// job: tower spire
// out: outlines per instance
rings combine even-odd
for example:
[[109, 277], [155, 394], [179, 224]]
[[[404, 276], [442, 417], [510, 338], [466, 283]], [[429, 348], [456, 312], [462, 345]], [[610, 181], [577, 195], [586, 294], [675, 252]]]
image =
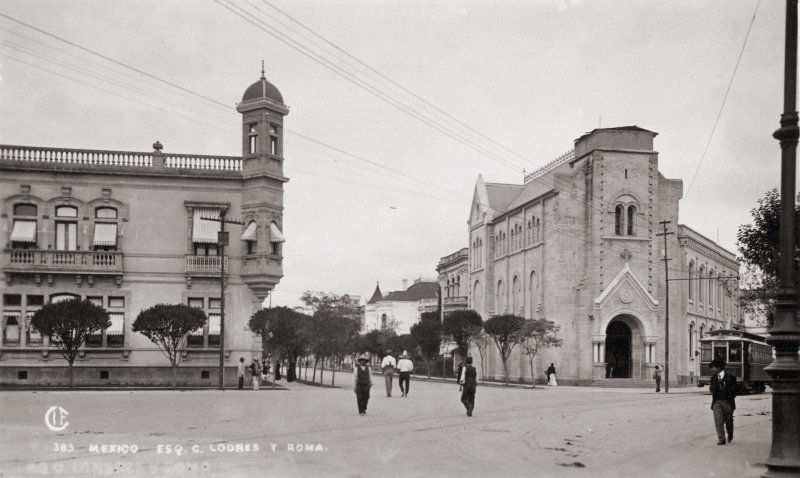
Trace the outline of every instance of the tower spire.
[[265, 73], [264, 60], [262, 59], [261, 79], [263, 80], [267, 79], [265, 77]]

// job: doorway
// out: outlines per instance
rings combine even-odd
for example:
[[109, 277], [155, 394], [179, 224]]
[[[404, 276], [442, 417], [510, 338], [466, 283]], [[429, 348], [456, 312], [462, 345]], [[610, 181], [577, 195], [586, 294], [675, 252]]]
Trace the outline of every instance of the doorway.
[[631, 378], [632, 346], [632, 332], [630, 327], [625, 323], [619, 320], [615, 320], [608, 324], [606, 331], [606, 378]]

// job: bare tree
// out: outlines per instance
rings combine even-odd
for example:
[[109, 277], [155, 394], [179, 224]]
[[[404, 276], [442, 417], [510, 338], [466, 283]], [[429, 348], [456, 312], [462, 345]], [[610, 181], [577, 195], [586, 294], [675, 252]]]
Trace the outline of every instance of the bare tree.
[[525, 321], [522, 333], [522, 340], [521, 345], [522, 349], [529, 359], [531, 375], [532, 385], [535, 389], [534, 370], [534, 357], [543, 349], [554, 347], [560, 347], [564, 341], [557, 337], [560, 327], [552, 321], [543, 318], [541, 319], [529, 319]]

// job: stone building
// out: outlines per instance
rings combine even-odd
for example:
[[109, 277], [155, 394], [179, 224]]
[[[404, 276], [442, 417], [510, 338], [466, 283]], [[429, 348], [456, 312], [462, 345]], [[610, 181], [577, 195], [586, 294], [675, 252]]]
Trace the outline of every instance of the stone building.
[[[25, 384], [63, 385], [65, 361], [47, 339], [28, 326], [31, 315], [46, 303], [77, 297], [88, 299], [110, 311], [111, 326], [87, 341], [76, 362], [75, 384], [154, 385], [170, 383], [169, 361], [146, 337], [130, 329], [139, 312], [158, 303], [182, 303], [203, 309], [209, 316], [207, 325], [191, 334], [179, 373], [179, 382], [197, 385], [218, 383], [221, 316], [220, 274], [223, 263], [226, 283], [224, 306], [224, 355], [227, 383], [235, 383], [238, 358], [260, 355], [260, 340], [247, 329], [247, 321], [283, 276], [283, 183], [283, 120], [289, 111], [279, 91], [262, 74], [261, 78], [247, 88], [237, 109], [242, 115], [241, 156], [216, 156], [169, 153], [157, 142], [152, 152], [82, 150], [33, 146], [0, 145], [0, 224], [4, 246], [0, 262], [4, 282], [2, 289], [2, 339], [0, 343], [0, 382], [4, 385]], [[203, 219], [223, 215], [243, 224], [227, 224], [230, 240], [221, 257], [217, 234], [221, 224]]]
[[[523, 184], [496, 184], [477, 180], [469, 218], [469, 307], [478, 311], [484, 319], [500, 314], [514, 314], [528, 318], [547, 318], [559, 325], [563, 346], [540, 353], [533, 373], [540, 378], [549, 362], [555, 362], [561, 383], [585, 385], [608, 380], [649, 381], [655, 366], [665, 361], [666, 336], [669, 336], [670, 383], [685, 384], [698, 373], [697, 340], [702, 331], [739, 324], [741, 314], [737, 306], [739, 266], [734, 254], [678, 222], [683, 181], [665, 178], [658, 170], [659, 155], [653, 148], [654, 132], [633, 126], [597, 129], [576, 139], [573, 150], [525, 177]], [[511, 380], [529, 379], [531, 369], [518, 349], [508, 361]], [[491, 345], [486, 365], [490, 375], [500, 379], [504, 371], [498, 355]], [[670, 280], [667, 298], [663, 256], [666, 248]], [[665, 330], [667, 305], [669, 309], [669, 331]], [[668, 234], [664, 243], [665, 220]]]
[[441, 311], [443, 315], [453, 311], [460, 310], [468, 308], [469, 268], [469, 248], [463, 248], [458, 251], [445, 257], [441, 258], [437, 267], [439, 285], [442, 292], [442, 309]]

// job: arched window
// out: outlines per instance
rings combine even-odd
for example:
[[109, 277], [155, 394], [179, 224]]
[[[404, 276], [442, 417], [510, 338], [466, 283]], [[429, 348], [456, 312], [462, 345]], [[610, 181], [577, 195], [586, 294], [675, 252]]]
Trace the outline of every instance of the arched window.
[[56, 220], [56, 250], [65, 251], [72, 251], [77, 249], [77, 229], [78, 208], [70, 206], [61, 206], [56, 208], [55, 212]]
[[534, 243], [533, 242], [533, 234], [532, 221], [529, 219], [527, 222], [527, 232], [526, 239], [528, 244]]
[[14, 216], [19, 216], [36, 217], [38, 214], [38, 210], [36, 205], [32, 204], [15, 204], [13, 210]]
[[715, 304], [715, 300], [716, 294], [715, 290], [716, 286], [716, 281], [715, 272], [712, 268], [709, 272], [707, 283], [708, 291], [708, 298], [709, 312], [713, 314], [713, 308]]
[[387, 327], [387, 316], [386, 314], [382, 314], [381, 319], [381, 330], [385, 330]]
[[624, 220], [623, 213], [624, 207], [619, 203], [615, 208], [615, 235], [622, 235], [623, 231], [623, 222]]
[[699, 302], [704, 303], [705, 301], [705, 295], [706, 287], [704, 283], [705, 271], [705, 266], [700, 266], [698, 276], [698, 288], [699, 292], [698, 297]]
[[520, 306], [520, 297], [521, 293], [519, 276], [515, 275], [512, 280], [512, 292], [511, 309], [510, 313], [514, 314], [518, 314], [518, 310], [517, 310]]
[[695, 282], [694, 278], [695, 272], [695, 265], [694, 261], [690, 261], [688, 269], [689, 278], [688, 283], [688, 294], [689, 300], [694, 300], [694, 286]]
[[532, 271], [530, 275], [529, 289], [530, 305], [529, 314], [530, 318], [536, 318], [537, 316], [539, 300], [538, 279], [536, 272]]
[[635, 205], [629, 205], [627, 211], [627, 235], [631, 236], [635, 235], [634, 222], [635, 221], [636, 207]]
[[694, 334], [695, 334], [694, 328], [695, 326], [693, 322], [689, 324], [688, 335], [688, 340], [689, 348], [688, 346], [689, 356], [690, 360], [693, 359], [695, 350], [695, 338]]
[[20, 314], [18, 313], [6, 313], [3, 318], [5, 323], [3, 330], [3, 345], [12, 346], [16, 346], [20, 345]]
[[543, 239], [541, 228], [540, 219], [536, 217], [535, 234], [535, 241], [540, 243]]
[[481, 285], [479, 281], [475, 281], [473, 288], [473, 309], [479, 312], [482, 310], [483, 293]]
[[505, 309], [504, 298], [504, 292], [503, 287], [504, 285], [502, 279], [500, 279], [497, 284], [496, 299], [496, 313], [499, 314], [503, 313]]

